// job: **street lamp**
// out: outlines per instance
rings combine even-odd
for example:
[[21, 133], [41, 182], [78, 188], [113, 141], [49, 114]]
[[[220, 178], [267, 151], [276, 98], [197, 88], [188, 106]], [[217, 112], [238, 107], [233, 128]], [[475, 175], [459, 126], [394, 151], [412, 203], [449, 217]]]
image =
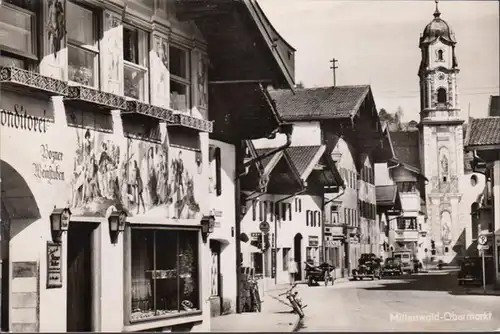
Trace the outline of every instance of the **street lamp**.
[[215, 217], [212, 215], [208, 215], [210, 216], [205, 216], [201, 219], [202, 233], [203, 242], [206, 243], [209, 234], [213, 233], [215, 224]]
[[70, 218], [71, 216], [71, 212], [69, 208], [54, 208], [54, 209], [50, 216], [51, 230], [52, 240], [56, 243], [61, 243], [62, 237], [62, 233], [67, 231], [69, 227]]
[[125, 230], [125, 226], [127, 217], [127, 213], [124, 211], [112, 211], [108, 218], [110, 236], [112, 244], [116, 244], [118, 240], [118, 235]]

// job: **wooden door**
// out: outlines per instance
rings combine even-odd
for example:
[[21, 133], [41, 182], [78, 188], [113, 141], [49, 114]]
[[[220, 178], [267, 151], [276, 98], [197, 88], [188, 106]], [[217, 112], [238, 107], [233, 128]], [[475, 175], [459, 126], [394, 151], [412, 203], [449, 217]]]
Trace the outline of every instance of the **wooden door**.
[[92, 272], [91, 268], [92, 260], [92, 233], [95, 228], [94, 224], [71, 222], [69, 227], [67, 245], [68, 249], [67, 260], [67, 332], [92, 332]]

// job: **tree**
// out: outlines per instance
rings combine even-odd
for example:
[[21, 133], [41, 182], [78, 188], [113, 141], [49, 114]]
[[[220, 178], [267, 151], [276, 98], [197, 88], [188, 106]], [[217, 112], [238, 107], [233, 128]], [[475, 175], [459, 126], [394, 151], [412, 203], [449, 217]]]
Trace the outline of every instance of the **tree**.
[[303, 83], [304, 82], [300, 81], [295, 85], [295, 88], [299, 89], [303, 89], [305, 88]]

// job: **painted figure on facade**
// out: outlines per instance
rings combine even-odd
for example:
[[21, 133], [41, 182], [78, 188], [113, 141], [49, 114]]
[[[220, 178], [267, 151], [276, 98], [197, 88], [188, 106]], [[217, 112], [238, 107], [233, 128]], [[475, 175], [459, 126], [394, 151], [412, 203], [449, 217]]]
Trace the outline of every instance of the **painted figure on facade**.
[[[81, 141], [78, 129], [77, 134], [78, 147], [75, 156], [71, 207], [74, 214], [77, 215], [103, 216], [110, 205], [123, 204], [120, 189], [119, 171], [120, 167], [120, 151], [118, 147], [110, 141], [93, 138], [91, 130], [87, 129], [85, 132], [83, 141]], [[99, 134], [101, 137], [105, 134]]]
[[441, 161], [441, 163], [442, 171], [443, 175], [448, 175], [448, 160], [446, 156], [444, 154]]
[[66, 33], [65, 19], [64, 10], [63, 6], [60, 0], [48, 0], [48, 20], [47, 25], [48, 37], [53, 49], [54, 56], [57, 57], [57, 53], [61, 48], [61, 43]]
[[450, 212], [444, 211], [441, 216], [441, 229], [442, 227], [441, 234], [441, 238], [444, 245], [447, 245], [451, 243], [451, 226], [450, 228], [451, 220]]
[[134, 176], [134, 185], [136, 197], [135, 203], [137, 203], [137, 214], [139, 214], [141, 204], [142, 202], [143, 212], [144, 214], [146, 210], [143, 197], [143, 183], [139, 167], [138, 168], [137, 160], [134, 160], [133, 174]]

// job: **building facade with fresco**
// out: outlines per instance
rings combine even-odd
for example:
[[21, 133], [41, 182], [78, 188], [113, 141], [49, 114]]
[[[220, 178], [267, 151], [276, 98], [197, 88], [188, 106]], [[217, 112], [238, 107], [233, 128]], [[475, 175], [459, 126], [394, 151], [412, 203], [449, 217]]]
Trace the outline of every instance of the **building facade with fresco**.
[[[211, 17], [200, 16], [195, 7], [172, 1], [69, 1], [59, 0], [43, 2], [9, 0], [2, 2], [2, 54], [0, 58], [1, 101], [1, 203], [2, 241], [1, 328], [6, 331], [121, 331], [162, 330], [185, 331], [210, 329], [210, 247], [209, 234], [213, 228], [214, 213], [208, 200], [210, 192], [209, 135], [215, 129], [208, 112], [208, 100], [220, 98], [220, 92], [208, 90], [209, 72], [220, 81], [250, 79], [245, 74], [225, 71], [225, 56], [239, 57], [236, 41], [229, 41], [230, 35], [210, 35]], [[239, 1], [214, 7], [222, 24], [230, 25], [236, 22], [254, 22], [240, 27], [239, 34], [249, 40], [257, 36], [259, 8], [254, 1]], [[267, 40], [263, 37], [257, 50], [267, 50]], [[217, 52], [224, 45], [224, 54]]]

